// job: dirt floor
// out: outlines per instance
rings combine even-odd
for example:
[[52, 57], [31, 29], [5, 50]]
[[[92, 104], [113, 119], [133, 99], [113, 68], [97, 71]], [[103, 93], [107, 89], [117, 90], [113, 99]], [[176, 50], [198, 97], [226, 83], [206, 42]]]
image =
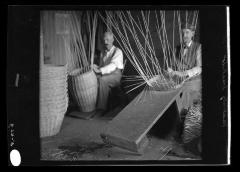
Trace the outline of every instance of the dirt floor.
[[60, 161], [62, 160], [66, 161], [83, 160], [95, 161], [116, 160], [197, 160], [201, 159], [200, 154], [193, 151], [186, 151], [182, 145], [178, 142], [174, 140], [171, 134], [166, 135], [166, 133], [164, 137], [154, 135], [154, 132], [150, 131], [147, 135], [149, 142], [142, 155], [139, 155], [120, 148], [104, 144], [104, 143], [101, 139], [100, 134], [105, 126], [114, 118], [121, 109], [118, 107], [103, 117], [95, 117], [89, 120], [71, 117], [67, 115], [65, 117], [60, 131], [57, 135], [50, 137], [46, 137], [41, 139], [41, 154], [42, 160], [56, 160]]

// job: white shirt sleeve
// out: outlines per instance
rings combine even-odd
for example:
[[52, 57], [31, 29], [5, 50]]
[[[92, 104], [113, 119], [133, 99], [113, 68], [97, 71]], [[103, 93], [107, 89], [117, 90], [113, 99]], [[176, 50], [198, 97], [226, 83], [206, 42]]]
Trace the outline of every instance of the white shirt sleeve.
[[101, 73], [104, 74], [108, 74], [114, 71], [116, 68], [123, 69], [123, 54], [121, 50], [117, 48], [117, 51], [116, 49], [115, 53], [112, 58], [111, 63], [105, 66], [100, 68]]
[[202, 70], [202, 57], [201, 48], [201, 44], [197, 51], [197, 66], [191, 69], [186, 71], [187, 75], [190, 77], [200, 74], [201, 74]]

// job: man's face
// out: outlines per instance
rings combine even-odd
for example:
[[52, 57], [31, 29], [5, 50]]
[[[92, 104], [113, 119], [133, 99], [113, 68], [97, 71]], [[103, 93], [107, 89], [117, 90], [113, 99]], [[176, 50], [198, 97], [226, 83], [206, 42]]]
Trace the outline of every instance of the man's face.
[[103, 39], [105, 48], [109, 50], [110, 50], [113, 45], [113, 40], [114, 42], [113, 36], [109, 34], [105, 34]]
[[183, 29], [182, 33], [183, 31], [183, 40], [185, 44], [188, 44], [192, 39], [194, 35], [194, 31], [193, 31], [189, 29]]

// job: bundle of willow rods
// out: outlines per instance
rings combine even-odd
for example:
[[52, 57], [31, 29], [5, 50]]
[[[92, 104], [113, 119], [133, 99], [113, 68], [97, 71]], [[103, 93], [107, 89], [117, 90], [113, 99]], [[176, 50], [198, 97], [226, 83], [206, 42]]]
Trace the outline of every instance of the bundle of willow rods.
[[95, 51], [95, 41], [97, 25], [97, 13], [88, 11], [84, 12], [73, 11], [68, 13], [70, 15], [69, 20], [70, 35], [64, 37], [65, 47], [66, 51], [69, 70], [72, 71], [76, 69], [80, 69], [81, 73], [83, 73], [87, 72], [92, 69]]
[[[103, 20], [109, 29], [114, 29], [117, 35], [113, 35], [121, 47], [123, 51], [132, 65], [138, 73], [140, 77], [132, 76], [128, 76], [124, 78], [128, 81], [136, 81], [137, 83], [133, 84], [134, 88], [128, 91], [129, 92], [147, 83], [148, 86], [152, 87], [157, 90], [163, 91], [177, 88], [183, 83], [185, 78], [168, 75], [166, 68], [170, 67], [176, 70], [181, 71], [185, 70], [182, 67], [183, 61], [182, 56], [178, 57], [181, 59], [177, 63], [174, 46], [174, 42], [175, 16], [177, 16], [178, 21], [180, 41], [182, 46], [181, 20], [179, 11], [175, 12], [174, 10], [173, 27], [173, 43], [172, 48], [169, 42], [166, 30], [165, 19], [165, 11], [154, 11], [156, 19], [155, 21], [151, 21], [151, 23], [156, 23], [156, 27], [157, 33], [161, 46], [163, 53], [163, 61], [164, 63], [162, 67], [159, 62], [160, 58], [156, 54], [154, 45], [158, 44], [152, 38], [150, 30], [150, 11], [141, 11], [141, 15], [137, 16], [137, 19], [134, 18], [130, 11], [115, 11], [117, 12], [106, 11], [106, 19], [101, 15], [99, 15]], [[195, 26], [197, 23], [197, 12], [194, 12], [193, 22]], [[186, 11], [186, 20], [188, 20], [188, 14]], [[158, 16], [160, 16], [161, 26], [159, 21]], [[183, 52], [183, 47], [181, 47], [181, 52]], [[141, 22], [142, 20], [143, 26], [142, 26]], [[130, 41], [131, 37], [133, 41]], [[137, 47], [133, 50], [133, 47]]]
[[67, 53], [69, 78], [69, 87], [70, 91], [78, 105], [80, 111], [85, 112], [89, 112], [94, 110], [96, 105], [97, 93], [97, 79], [95, 74], [92, 69], [93, 65], [95, 50], [95, 40], [97, 25], [97, 13], [93, 11], [74, 11], [69, 13], [70, 17], [69, 22], [70, 34], [64, 38], [65, 42], [65, 48]]

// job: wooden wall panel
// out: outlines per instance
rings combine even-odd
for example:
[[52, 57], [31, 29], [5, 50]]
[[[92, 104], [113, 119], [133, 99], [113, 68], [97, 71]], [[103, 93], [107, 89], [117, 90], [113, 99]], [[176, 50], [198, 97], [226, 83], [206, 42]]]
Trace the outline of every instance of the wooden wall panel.
[[65, 65], [66, 63], [66, 52], [65, 52], [63, 36], [62, 34], [57, 34], [56, 31], [57, 31], [56, 24], [56, 12], [52, 11], [45, 11], [42, 13], [43, 17], [43, 23], [42, 21], [43, 30], [44, 50], [44, 63], [46, 64], [61, 65]]

